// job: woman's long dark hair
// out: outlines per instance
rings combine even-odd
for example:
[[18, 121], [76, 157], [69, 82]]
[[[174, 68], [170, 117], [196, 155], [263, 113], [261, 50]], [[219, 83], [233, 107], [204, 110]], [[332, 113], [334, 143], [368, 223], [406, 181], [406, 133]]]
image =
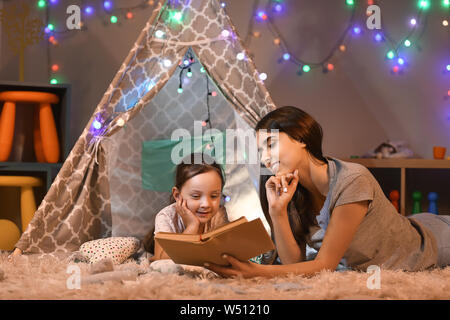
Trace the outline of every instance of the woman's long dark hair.
[[[306, 149], [313, 158], [313, 160], [328, 163], [322, 152], [322, 146], [323, 132], [321, 126], [307, 113], [298, 108], [290, 106], [284, 106], [273, 111], [264, 116], [256, 125], [255, 131], [265, 129], [269, 132], [275, 129], [286, 134], [291, 138], [306, 145]], [[314, 224], [314, 215], [312, 211], [312, 199], [307, 189], [299, 182], [293, 197], [288, 206], [288, 213], [290, 226], [297, 243], [305, 242], [305, 237], [309, 232], [310, 226]], [[273, 230], [273, 224], [268, 209], [268, 203], [265, 185], [270, 176], [265, 176], [261, 175], [260, 182], [260, 200], [263, 212], [272, 230]]]
[[[212, 159], [205, 154], [198, 154], [192, 153], [192, 154], [183, 159], [180, 164], [177, 165], [175, 172], [175, 182], [174, 186], [179, 190], [181, 190], [182, 186], [190, 179], [197, 175], [208, 172], [213, 171], [217, 172], [221, 179], [221, 189], [223, 189], [225, 183], [225, 179], [223, 174], [222, 167], [218, 164]], [[154, 253], [154, 235], [155, 227], [153, 226], [150, 231], [145, 237], [143, 241], [144, 249], [150, 253]], [[171, 192], [170, 199], [170, 203], [176, 202]], [[201, 163], [197, 163], [198, 159], [201, 159]]]

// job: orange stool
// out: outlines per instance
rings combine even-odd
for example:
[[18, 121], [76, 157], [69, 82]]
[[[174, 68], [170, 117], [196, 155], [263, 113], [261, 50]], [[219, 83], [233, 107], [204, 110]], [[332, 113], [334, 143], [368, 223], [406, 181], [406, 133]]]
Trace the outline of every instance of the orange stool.
[[60, 153], [60, 147], [55, 123], [51, 107], [51, 104], [55, 104], [59, 102], [58, 96], [52, 93], [29, 91], [6, 91], [0, 93], [0, 101], [5, 101], [2, 112], [0, 116], [0, 162], [7, 161], [10, 155], [12, 148], [14, 134], [16, 102], [39, 104], [34, 114], [34, 146], [36, 158], [38, 162], [58, 163]]
[[22, 232], [25, 231], [29, 223], [33, 217], [37, 209], [36, 206], [33, 190], [32, 188], [44, 185], [40, 178], [29, 176], [0, 176], [0, 186], [17, 187], [21, 187], [20, 194], [20, 204], [21, 212], [22, 228]]

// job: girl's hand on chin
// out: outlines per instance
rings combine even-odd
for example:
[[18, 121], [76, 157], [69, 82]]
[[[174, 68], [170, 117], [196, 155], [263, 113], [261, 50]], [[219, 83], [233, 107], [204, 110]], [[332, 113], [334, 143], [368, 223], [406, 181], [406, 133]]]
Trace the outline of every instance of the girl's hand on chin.
[[288, 173], [270, 177], [265, 186], [266, 188], [267, 199], [268, 199], [269, 212], [272, 217], [275, 217], [286, 213], [288, 205], [294, 194], [299, 180], [298, 175], [298, 169], [293, 173]]
[[199, 220], [192, 211], [188, 208], [187, 207], [187, 201], [183, 199], [180, 194], [179, 198], [176, 203], [176, 210], [177, 212], [181, 217], [186, 228], [187, 232], [197, 233], [200, 225], [200, 221]]

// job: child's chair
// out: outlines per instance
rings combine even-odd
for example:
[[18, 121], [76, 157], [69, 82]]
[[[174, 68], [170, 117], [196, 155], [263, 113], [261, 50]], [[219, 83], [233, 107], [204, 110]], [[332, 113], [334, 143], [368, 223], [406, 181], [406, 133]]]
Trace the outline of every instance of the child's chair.
[[[0, 186], [15, 187], [20, 187], [20, 204], [21, 212], [22, 232], [24, 232], [36, 211], [36, 205], [33, 191], [33, 187], [43, 186], [43, 182], [40, 178], [29, 176], [0, 176]], [[0, 250], [12, 250], [15, 244], [19, 239], [20, 235], [20, 231], [14, 223], [8, 220], [0, 219]]]
[[0, 116], [0, 162], [7, 161], [10, 155], [12, 148], [14, 134], [15, 118], [16, 102], [39, 104], [36, 109], [34, 120], [34, 146], [37, 162], [57, 163], [60, 155], [60, 147], [55, 123], [51, 107], [51, 104], [55, 104], [59, 102], [58, 96], [54, 94], [45, 92], [25, 91], [6, 91], [0, 93], [0, 101], [5, 101], [2, 112]]

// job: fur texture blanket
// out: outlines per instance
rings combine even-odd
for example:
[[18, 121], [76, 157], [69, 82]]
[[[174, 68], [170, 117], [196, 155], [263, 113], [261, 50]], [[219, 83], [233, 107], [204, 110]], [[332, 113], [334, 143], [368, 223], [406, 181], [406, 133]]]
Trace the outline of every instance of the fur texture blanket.
[[224, 279], [203, 268], [176, 265], [167, 260], [156, 263], [130, 261], [120, 265], [112, 265], [109, 260], [93, 265], [85, 263], [75, 263], [66, 257], [51, 255], [27, 255], [16, 257], [9, 262], [7, 252], [0, 252], [0, 299], [150, 299], [154, 300], [215, 299], [243, 300], [250, 299], [423, 299], [450, 299], [450, 267], [421, 272], [409, 272], [380, 270], [380, 289], [368, 289], [368, 278], [374, 274], [353, 271], [331, 272], [324, 272], [309, 278], [293, 275], [268, 279], [261, 278], [247, 279]]

